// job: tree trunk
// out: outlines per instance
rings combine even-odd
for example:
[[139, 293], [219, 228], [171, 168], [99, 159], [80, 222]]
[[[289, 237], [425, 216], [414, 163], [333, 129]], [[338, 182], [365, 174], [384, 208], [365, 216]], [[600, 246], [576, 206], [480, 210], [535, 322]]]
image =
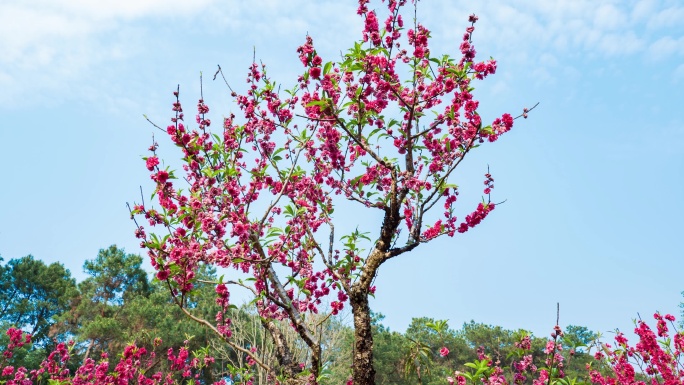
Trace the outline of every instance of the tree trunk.
[[276, 351], [276, 357], [278, 361], [280, 372], [275, 374], [284, 374], [289, 379], [295, 379], [302, 370], [298, 363], [296, 363], [284, 337], [272, 320], [261, 319], [262, 326], [268, 331], [272, 338]]
[[354, 385], [375, 385], [375, 370], [373, 364], [373, 339], [371, 327], [370, 309], [368, 299], [368, 292], [361, 287], [355, 285], [352, 289], [350, 295], [350, 300], [354, 321], [354, 328], [355, 334], [354, 339], [353, 364], [352, 375]]
[[91, 351], [95, 344], [95, 340], [93, 339], [91, 339], [87, 349], [83, 358], [83, 361], [87, 360]]
[[348, 290], [349, 298], [354, 320], [354, 350], [352, 362], [353, 385], [375, 385], [375, 371], [373, 363], [373, 341], [369, 303], [368, 299], [371, 286], [380, 266], [386, 261], [391, 258], [413, 249], [417, 246], [419, 242], [413, 242], [401, 248], [392, 249], [392, 244], [398, 228], [401, 217], [399, 213], [401, 202], [405, 199], [408, 189], [404, 187], [401, 191], [397, 191], [398, 170], [393, 168], [391, 170], [393, 180], [389, 197], [389, 206], [384, 209], [385, 213], [380, 233], [380, 237], [376, 242], [372, 251], [363, 265], [359, 279]]

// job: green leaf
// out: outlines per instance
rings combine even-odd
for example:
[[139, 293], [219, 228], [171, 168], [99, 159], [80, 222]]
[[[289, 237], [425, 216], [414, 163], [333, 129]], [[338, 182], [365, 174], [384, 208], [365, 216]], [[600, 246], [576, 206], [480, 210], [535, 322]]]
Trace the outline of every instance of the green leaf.
[[306, 104], [307, 107], [316, 106], [326, 106], [328, 105], [328, 101], [326, 100], [314, 100]]
[[272, 237], [281, 235], [283, 232], [281, 228], [275, 227], [273, 227], [268, 229], [267, 236], [265, 237]]
[[369, 139], [373, 137], [376, 133], [384, 129], [382, 128], [377, 128], [373, 130], [372, 130], [370, 134], [367, 137], [367, 139]]

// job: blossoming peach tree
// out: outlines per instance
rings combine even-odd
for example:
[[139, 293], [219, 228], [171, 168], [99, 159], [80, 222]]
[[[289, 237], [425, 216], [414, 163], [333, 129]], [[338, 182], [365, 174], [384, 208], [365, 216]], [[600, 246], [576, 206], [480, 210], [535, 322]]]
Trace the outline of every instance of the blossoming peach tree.
[[[224, 117], [222, 128], [212, 133], [209, 109], [202, 98], [197, 104], [196, 129], [187, 127], [177, 91], [173, 119], [165, 132], [183, 154], [183, 182], [157, 158], [157, 142], [150, 147], [152, 155], [144, 159], [153, 179], [159, 209], [140, 202], [131, 209], [134, 220], [143, 216], [158, 233], [137, 226], [136, 235], [148, 251], [158, 279], [166, 283], [175, 302], [188, 316], [212, 330], [248, 360], [246, 368], [232, 368], [232, 383], [251, 384], [250, 367], [257, 365], [269, 373], [272, 384], [321, 383], [321, 328], [308, 321], [307, 314], [319, 312], [329, 302], [332, 316], [349, 304], [353, 315], [354, 340], [351, 384], [374, 384], [373, 351], [369, 298], [376, 291], [373, 282], [382, 264], [440, 236], [454, 236], [478, 225], [496, 206], [489, 199], [494, 180], [486, 173], [483, 200], [460, 222], [454, 212], [459, 190], [452, 182], [455, 168], [480, 144], [493, 141], [512, 128], [514, 118], [507, 113], [487, 124], [481, 121], [472, 83], [496, 72], [496, 61], [476, 61], [472, 40], [476, 18], [473, 14], [461, 41], [459, 59], [433, 54], [428, 46], [430, 31], [414, 19], [411, 27], [406, 28], [400, 11], [407, 1], [387, 0], [387, 16], [381, 21], [365, 0], [359, 0], [358, 14], [365, 20], [362, 39], [337, 62], [322, 60], [309, 36], [297, 52], [305, 69], [294, 87], [281, 96], [278, 86], [266, 74], [266, 66], [253, 63], [247, 77], [249, 88], [244, 96], [233, 92], [241, 115]], [[31, 344], [31, 338], [20, 329], [8, 329], [9, 342], [0, 355], [0, 385], [61, 384], [132, 384], [155, 385], [193, 382], [214, 360], [203, 351], [191, 356], [187, 348], [166, 352], [170, 373], [155, 372], [155, 351], [130, 344], [112, 369], [109, 358], [87, 359], [73, 372], [68, 368], [74, 344], [60, 343], [36, 370], [11, 365], [14, 352]], [[675, 317], [656, 314], [657, 335], [641, 320], [635, 329], [640, 341], [632, 347], [621, 333], [616, 336], [616, 347], [603, 343], [595, 358], [610, 365], [608, 374], [589, 368], [589, 382], [602, 385], [655, 383], [684, 384], [684, 333], [677, 331], [671, 339], [666, 323]], [[522, 334], [510, 367], [503, 367], [482, 353], [476, 362], [466, 364], [468, 372], [458, 372], [444, 381], [454, 384], [578, 384], [564, 375], [560, 327], [556, 326], [545, 351], [544, 363], [533, 364], [529, 336]], [[273, 363], [252, 347], [236, 345], [231, 339], [230, 292], [235, 285], [252, 292], [262, 325], [274, 343], [278, 362]], [[239, 271], [250, 278], [222, 280], [216, 283], [216, 302], [222, 307], [213, 320], [200, 318], [188, 302], [196, 283], [196, 271], [204, 264]], [[357, 230], [335, 235], [334, 209], [342, 205], [348, 212], [353, 204], [382, 218], [374, 238]], [[288, 323], [309, 351], [305, 362], [298, 362], [279, 327]], [[447, 356], [450, 350], [444, 346], [438, 354]], [[438, 333], [446, 322], [434, 325]]]
[[[487, 125], [477, 112], [480, 103], [473, 96], [473, 84], [496, 72], [495, 60], [477, 61], [472, 39], [477, 17], [472, 15], [460, 42], [459, 58], [434, 54], [429, 47], [430, 31], [414, 18], [407, 28], [401, 10], [407, 1], [387, 0], [382, 17], [368, 6], [369, 0], [360, 0], [357, 12], [365, 20], [361, 39], [337, 61], [327, 61], [318, 54], [311, 36], [297, 49], [304, 71], [292, 88], [280, 93], [280, 86], [268, 77], [265, 64], [252, 63], [247, 78], [248, 88], [245, 94], [232, 93], [240, 112], [225, 117], [220, 128], [212, 131], [208, 105], [200, 97], [193, 129], [187, 124], [177, 90], [171, 123], [164, 131], [182, 154], [182, 172], [165, 167], [157, 155], [158, 145], [155, 141], [145, 162], [155, 184], [156, 208], [141, 202], [131, 208], [133, 218], [144, 217], [156, 232], [137, 226], [136, 235], [147, 250], [158, 279], [166, 282], [175, 301], [191, 318], [206, 325], [238, 351], [270, 374], [273, 382], [306, 381], [317, 384], [322, 372], [320, 332], [305, 322], [307, 315], [329, 305], [332, 316], [349, 304], [352, 312], [355, 337], [351, 380], [355, 384], [374, 384], [373, 351], [369, 298], [375, 291], [374, 280], [382, 264], [440, 236], [453, 236], [477, 226], [496, 206], [489, 198], [494, 179], [486, 172], [483, 199], [461, 220], [454, 214], [459, 192], [453, 181], [454, 171], [473, 149], [486, 142], [493, 142], [512, 128], [514, 117], [505, 113]], [[231, 342], [230, 295], [233, 286], [243, 287], [253, 295], [262, 323], [277, 348], [277, 365], [271, 365], [255, 350]], [[203, 264], [237, 270], [251, 278], [222, 280], [216, 284], [217, 303], [223, 308], [212, 320], [199, 318], [184, 303], [193, 290], [197, 269]], [[334, 209], [355, 210], [355, 206], [380, 218], [373, 237], [359, 230], [336, 233]], [[275, 322], [287, 319], [309, 351], [308, 362], [297, 362]]]

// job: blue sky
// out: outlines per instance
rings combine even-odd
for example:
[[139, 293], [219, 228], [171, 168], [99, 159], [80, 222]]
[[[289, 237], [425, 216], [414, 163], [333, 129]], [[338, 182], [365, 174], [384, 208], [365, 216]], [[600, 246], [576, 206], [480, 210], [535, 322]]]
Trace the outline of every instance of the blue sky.
[[[684, 130], [681, 106], [684, 96], [684, 6], [678, 1], [506, 0], [479, 2], [422, 0], [417, 15], [433, 33], [432, 53], [456, 53], [469, 13], [479, 15], [474, 40], [480, 58], [494, 57], [499, 63], [497, 74], [476, 85], [484, 120], [540, 102], [540, 106], [493, 145], [484, 146], [466, 161], [457, 178], [465, 196], [475, 202], [488, 164], [496, 181], [495, 200], [507, 200], [481, 225], [464, 235], [442, 239], [383, 265], [377, 280], [378, 292], [372, 307], [386, 315], [385, 323], [395, 330], [404, 330], [414, 315], [448, 319], [453, 328], [470, 319], [515, 329], [524, 327], [544, 336], [554, 325], [556, 301], [561, 303], [561, 325], [584, 325], [596, 331], [627, 330], [638, 313], [645, 318], [657, 310], [678, 315], [683, 290]], [[11, 0], [0, 3], [0, 139], [4, 181], [0, 194], [0, 254], [6, 260], [31, 254], [48, 262], [61, 261], [80, 279], [83, 262], [111, 243], [139, 253], [125, 203], [139, 200], [140, 185], [148, 197], [152, 187], [142, 160], [154, 131], [141, 115], [163, 124], [170, 116], [173, 89], [180, 83], [182, 100], [190, 107], [199, 98], [199, 71], [205, 74], [205, 97], [215, 121], [235, 110], [224, 84], [209, 80], [220, 63], [232, 86], [240, 90], [253, 54], [269, 66], [270, 76], [284, 84], [293, 84], [301, 68], [295, 51], [309, 32], [324, 60], [334, 59], [359, 37], [361, 24], [352, 1], [285, 1], [237, 2], [165, 0], [161, 1]], [[464, 202], [462, 216], [473, 206]]]

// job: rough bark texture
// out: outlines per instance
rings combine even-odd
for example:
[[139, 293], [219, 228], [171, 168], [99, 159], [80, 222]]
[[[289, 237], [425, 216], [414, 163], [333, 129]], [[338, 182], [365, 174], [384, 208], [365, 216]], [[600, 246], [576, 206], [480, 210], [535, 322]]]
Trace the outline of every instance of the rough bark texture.
[[262, 326], [269, 331], [276, 349], [276, 355], [281, 372], [288, 378], [295, 378], [302, 370], [298, 363], [294, 360], [291, 352], [283, 335], [273, 322], [272, 320], [266, 320], [262, 319]]
[[375, 384], [375, 370], [373, 364], [373, 339], [371, 327], [370, 309], [368, 299], [368, 292], [358, 286], [354, 286], [350, 294], [350, 302], [352, 309], [355, 333], [354, 342], [353, 365], [353, 381], [354, 385], [371, 385]]
[[375, 370], [373, 364], [373, 341], [370, 312], [368, 297], [371, 285], [381, 264], [393, 257], [406, 251], [391, 252], [391, 245], [399, 224], [400, 217], [399, 212], [400, 205], [406, 194], [406, 190], [397, 191], [397, 170], [393, 168], [392, 173], [393, 181], [389, 197], [389, 206], [385, 209], [385, 213], [379, 239], [377, 240], [373, 250], [365, 261], [360, 277], [352, 286], [349, 292], [350, 302], [354, 319], [354, 326], [355, 330], [353, 364], [352, 374], [354, 385], [375, 385]]

